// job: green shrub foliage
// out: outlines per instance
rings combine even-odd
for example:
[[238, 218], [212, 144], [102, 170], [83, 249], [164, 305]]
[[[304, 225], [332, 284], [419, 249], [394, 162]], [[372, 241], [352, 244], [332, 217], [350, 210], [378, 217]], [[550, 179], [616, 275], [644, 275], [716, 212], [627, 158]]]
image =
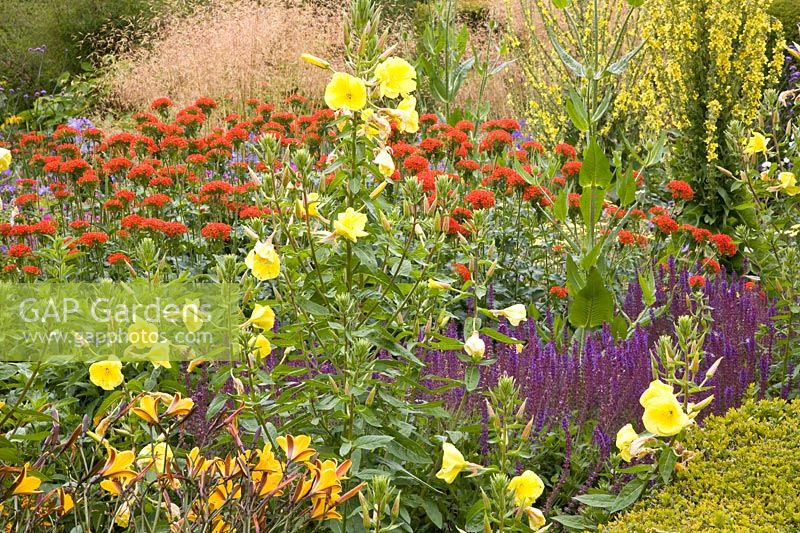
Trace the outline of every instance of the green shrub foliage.
[[691, 531], [786, 532], [800, 530], [800, 412], [800, 402], [788, 403], [782, 400], [750, 402], [738, 409], [729, 411], [725, 416], [707, 418], [703, 431], [692, 431], [686, 443], [688, 450], [697, 450], [702, 454], [688, 463], [688, 467], [678, 475], [677, 480], [659, 493], [644, 499], [619, 519], [604, 528], [604, 532], [647, 531], [687, 532]]

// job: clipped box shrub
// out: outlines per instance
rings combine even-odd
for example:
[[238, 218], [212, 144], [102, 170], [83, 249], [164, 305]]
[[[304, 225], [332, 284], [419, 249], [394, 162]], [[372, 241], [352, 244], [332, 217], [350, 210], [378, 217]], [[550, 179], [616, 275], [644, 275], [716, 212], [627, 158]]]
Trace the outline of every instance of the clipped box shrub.
[[702, 451], [702, 456], [690, 461], [687, 469], [679, 474], [675, 482], [660, 492], [639, 502], [634, 508], [604, 528], [604, 532], [651, 531], [677, 532], [708, 531], [786, 532], [800, 530], [800, 402], [787, 403], [784, 399], [758, 402], [749, 401], [738, 409], [706, 419], [704, 431], [692, 431], [686, 442], [688, 448]]

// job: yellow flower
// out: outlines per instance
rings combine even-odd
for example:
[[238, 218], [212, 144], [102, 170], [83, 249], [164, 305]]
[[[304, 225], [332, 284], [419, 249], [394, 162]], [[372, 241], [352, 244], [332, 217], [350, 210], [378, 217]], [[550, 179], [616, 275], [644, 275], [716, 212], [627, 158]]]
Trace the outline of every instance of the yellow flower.
[[508, 490], [514, 493], [515, 505], [519, 507], [526, 507], [532, 505], [544, 491], [544, 484], [538, 475], [529, 470], [525, 470], [522, 474], [512, 478], [508, 485]]
[[135, 459], [135, 455], [133, 451], [127, 450], [121, 452], [110, 446], [106, 445], [107, 454], [108, 456], [104, 465], [98, 473], [102, 477], [113, 479], [129, 480], [137, 475], [130, 467]]
[[768, 141], [764, 135], [758, 132], [753, 132], [753, 133], [746, 146], [744, 150], [745, 154], [752, 155], [759, 153], [767, 153], [767, 145]]
[[448, 484], [452, 484], [455, 479], [462, 470], [468, 466], [468, 464], [459, 450], [452, 444], [448, 442], [443, 442], [443, 453], [442, 468], [437, 472], [436, 477], [443, 480]]
[[375, 67], [375, 76], [379, 84], [379, 92], [381, 97], [395, 98], [401, 95], [406, 96], [416, 90], [416, 72], [413, 66], [403, 59], [398, 57], [390, 57]]
[[779, 173], [778, 178], [779, 185], [775, 187], [770, 188], [770, 190], [780, 190], [791, 196], [794, 196], [800, 193], [800, 187], [797, 186], [797, 182], [796, 175], [791, 172], [785, 171]]
[[271, 352], [271, 344], [268, 338], [267, 338], [262, 334], [260, 334], [250, 340], [250, 346], [254, 349], [254, 353], [260, 358], [267, 357]]
[[6, 170], [10, 167], [12, 160], [12, 154], [8, 149], [4, 148], [0, 148], [0, 173]]
[[373, 163], [377, 165], [381, 174], [385, 177], [389, 177], [393, 175], [395, 171], [395, 165], [393, 160], [388, 150], [384, 148], [384, 149], [380, 151], [374, 159]]
[[448, 283], [440, 282], [433, 279], [428, 279], [427, 284], [428, 288], [434, 290], [449, 290], [452, 286]]
[[627, 424], [618, 431], [616, 438], [616, 446], [620, 451], [620, 455], [625, 462], [630, 462], [632, 457], [630, 449], [631, 445], [639, 436], [631, 424]]
[[501, 310], [491, 310], [492, 314], [496, 317], [503, 316], [515, 327], [519, 325], [527, 317], [526, 308], [523, 304], [516, 304]]
[[26, 463], [23, 467], [19, 475], [12, 484], [12, 495], [28, 495], [40, 493], [38, 489], [42, 482], [39, 478], [27, 475], [30, 467], [29, 463]]
[[163, 416], [185, 416], [190, 413], [194, 406], [194, 401], [190, 398], [182, 398], [181, 393], [176, 393], [172, 398]]
[[310, 447], [311, 437], [307, 435], [299, 435], [297, 436], [287, 435], [285, 436], [278, 436], [276, 440], [278, 444], [285, 453], [287, 457], [287, 462], [304, 462], [309, 460], [317, 451]]
[[259, 241], [249, 253], [245, 260], [245, 264], [252, 272], [255, 278], [262, 281], [277, 278], [280, 272], [280, 259], [272, 243]]
[[124, 379], [123, 375], [121, 371], [122, 367], [122, 362], [110, 360], [108, 361], [96, 362], [91, 365], [89, 369], [90, 381], [97, 386], [107, 390], [112, 390], [123, 383]]
[[469, 338], [464, 345], [464, 351], [475, 360], [479, 360], [484, 356], [485, 350], [485, 343], [480, 337], [478, 331], [473, 331], [472, 335]]
[[165, 472], [167, 465], [173, 457], [173, 452], [166, 442], [160, 442], [156, 444], [150, 444], [144, 447], [140, 452], [137, 458], [136, 462], [140, 469], [145, 470], [152, 466], [158, 474], [162, 474]]
[[147, 354], [147, 358], [150, 360], [154, 367], [172, 368], [169, 360], [170, 348], [169, 342], [156, 342], [151, 348]]
[[299, 218], [304, 219], [308, 216], [316, 217], [319, 216], [318, 208], [319, 200], [319, 193], [309, 193], [306, 198], [306, 202], [308, 206], [307, 212], [303, 200], [299, 198], [295, 200], [295, 213]]
[[140, 349], [149, 348], [159, 341], [159, 334], [157, 326], [146, 321], [138, 318], [128, 327], [127, 334], [128, 342], [133, 346]]
[[145, 395], [140, 399], [138, 407], [134, 407], [131, 411], [142, 419], [151, 424], [156, 425], [159, 423], [159, 419], [157, 407], [158, 397], [151, 395]]
[[642, 419], [645, 427], [653, 435], [665, 437], [676, 435], [678, 433], [691, 423], [691, 419], [684, 413], [680, 404], [674, 395], [668, 396], [658, 396], [649, 400], [645, 406], [645, 411]]
[[345, 109], [356, 111], [363, 109], [366, 105], [367, 99], [366, 83], [361, 79], [345, 73], [336, 72], [326, 87], [324, 98], [327, 105], [333, 110]]
[[200, 330], [207, 317], [207, 313], [201, 312], [199, 302], [194, 301], [184, 305], [181, 315], [182, 321], [189, 332], [194, 333]]
[[396, 123], [398, 130], [403, 133], [416, 133], [419, 129], [419, 115], [416, 109], [416, 98], [409, 96], [402, 100], [396, 109], [390, 109], [386, 111]]
[[266, 305], [255, 304], [254, 309], [251, 314], [249, 322], [259, 328], [266, 331], [270, 330], [274, 327], [275, 319], [275, 315], [270, 306]]
[[325, 69], [330, 68], [330, 63], [325, 60], [311, 54], [303, 53], [300, 57], [303, 61], [314, 66]]
[[117, 526], [123, 528], [127, 528], [129, 525], [131, 513], [130, 507], [127, 501], [124, 501], [120, 506], [116, 512], [114, 520]]
[[528, 517], [529, 525], [532, 530], [536, 531], [542, 528], [545, 524], [546, 520], [542, 511], [536, 508], [532, 507], [528, 507], [523, 510]]
[[654, 380], [650, 384], [647, 390], [640, 396], [640, 403], [642, 407], [646, 407], [646, 404], [651, 400], [658, 397], [673, 397], [673, 387], [658, 380]]
[[359, 237], [364, 237], [369, 234], [364, 230], [367, 222], [367, 216], [354, 210], [351, 206], [343, 213], [337, 214], [337, 219], [334, 223], [335, 234], [343, 237], [355, 243]]

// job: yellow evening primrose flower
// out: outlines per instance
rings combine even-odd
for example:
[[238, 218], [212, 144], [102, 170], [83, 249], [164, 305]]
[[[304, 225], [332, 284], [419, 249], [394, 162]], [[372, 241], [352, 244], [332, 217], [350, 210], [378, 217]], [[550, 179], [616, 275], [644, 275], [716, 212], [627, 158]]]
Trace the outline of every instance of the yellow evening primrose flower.
[[309, 193], [305, 200], [309, 208], [306, 210], [303, 199], [298, 198], [295, 202], [295, 213], [298, 218], [304, 219], [308, 216], [316, 217], [319, 216], [318, 208], [319, 200], [319, 193]]
[[381, 174], [385, 177], [389, 177], [393, 175], [395, 171], [395, 165], [391, 155], [388, 150], [384, 148], [377, 154], [373, 161], [373, 163], [377, 165]]
[[503, 316], [510, 322], [512, 326], [518, 326], [527, 316], [526, 307], [522, 304], [516, 304], [501, 310], [492, 310], [491, 313], [496, 317]]
[[523, 473], [511, 479], [508, 485], [508, 490], [513, 493], [516, 507], [526, 507], [532, 505], [544, 491], [544, 485], [540, 477], [530, 470], [525, 470]]
[[428, 279], [427, 284], [428, 288], [434, 290], [448, 290], [453, 287], [448, 283], [442, 282], [437, 281], [433, 279]]
[[630, 449], [631, 445], [639, 436], [631, 424], [627, 424], [618, 431], [616, 438], [616, 446], [620, 451], [620, 455], [625, 462], [630, 462], [632, 457]]
[[308, 53], [303, 53], [300, 57], [302, 61], [314, 66], [321, 68], [326, 69], [330, 68], [330, 63], [323, 59]]
[[271, 344], [268, 338], [262, 334], [258, 334], [256, 337], [252, 338], [250, 342], [250, 346], [253, 350], [257, 357], [262, 358], [268, 357], [272, 350]]
[[246, 266], [252, 271], [254, 277], [261, 281], [277, 278], [280, 272], [280, 258], [275, 249], [273, 243], [259, 241], [247, 255], [245, 261]]
[[688, 425], [692, 422], [691, 421], [674, 395], [668, 396], [658, 396], [651, 399], [647, 402], [642, 420], [647, 431], [657, 436], [667, 437], [676, 435]]
[[528, 507], [524, 509], [524, 511], [528, 518], [530, 528], [535, 531], [539, 530], [546, 524], [546, 520], [542, 511], [536, 508], [532, 507]]
[[332, 110], [346, 109], [352, 111], [357, 111], [362, 109], [366, 106], [367, 98], [366, 84], [364, 80], [346, 73], [336, 72], [326, 87], [324, 97], [326, 103]]
[[137, 466], [144, 471], [152, 466], [158, 474], [163, 474], [166, 470], [167, 464], [173, 459], [173, 451], [166, 442], [161, 442], [154, 444], [150, 444], [144, 447], [140, 452], [136, 460]]
[[12, 154], [8, 149], [4, 148], [0, 148], [0, 173], [6, 170], [10, 167], [12, 160]]
[[405, 60], [401, 58], [392, 56], [387, 59], [375, 67], [375, 77], [379, 83], [379, 93], [381, 97], [396, 98], [401, 95], [406, 96], [416, 90], [416, 72], [413, 66]]
[[640, 396], [640, 404], [642, 407], [646, 407], [647, 402], [657, 397], [674, 397], [672, 386], [669, 385], [658, 380], [654, 380], [650, 384], [647, 390]]
[[399, 103], [396, 109], [390, 109], [386, 111], [392, 119], [396, 122], [396, 126], [401, 133], [416, 133], [419, 129], [419, 115], [416, 109], [416, 97], [408, 96]]
[[202, 311], [201, 312], [199, 301], [193, 301], [183, 306], [181, 313], [181, 318], [185, 326], [189, 332], [194, 333], [200, 330], [205, 322], [208, 318], [208, 314]]
[[150, 360], [154, 367], [172, 368], [169, 358], [170, 350], [170, 344], [167, 342], [156, 342], [151, 348], [147, 354], [147, 358]]
[[133, 346], [138, 349], [149, 348], [159, 341], [159, 332], [157, 326], [137, 317], [137, 319], [127, 328], [127, 341]]
[[38, 489], [42, 482], [39, 478], [27, 475], [31, 464], [26, 463], [23, 467], [19, 475], [14, 481], [11, 487], [12, 489], [12, 495], [28, 495], [40, 493]]
[[762, 133], [758, 132], [753, 132], [744, 150], [745, 154], [752, 155], [759, 153], [767, 153], [767, 146], [768, 142], [766, 138]]
[[795, 174], [791, 172], [785, 171], [778, 174], [778, 185], [775, 187], [771, 187], [770, 190], [778, 190], [782, 191], [790, 196], [794, 196], [800, 193], [800, 187], [797, 186], [797, 179]]
[[114, 389], [123, 383], [124, 379], [122, 372], [122, 363], [119, 361], [108, 360], [108, 361], [95, 362], [89, 368], [90, 381], [97, 386], [105, 390], [109, 391]]
[[274, 327], [275, 319], [275, 314], [269, 305], [265, 305], [255, 304], [255, 305], [248, 322], [263, 330], [268, 331]]
[[455, 479], [462, 470], [468, 466], [468, 464], [459, 450], [452, 444], [448, 442], [443, 442], [443, 453], [442, 468], [437, 472], [436, 477], [443, 480], [448, 484], [452, 484]]
[[478, 331], [474, 331], [464, 344], [464, 350], [472, 359], [480, 359], [484, 356], [485, 350], [485, 342], [481, 339]]
[[367, 222], [367, 216], [354, 210], [350, 206], [345, 212], [337, 214], [337, 219], [334, 223], [335, 235], [341, 236], [355, 243], [358, 238], [367, 236], [368, 234], [364, 229]]

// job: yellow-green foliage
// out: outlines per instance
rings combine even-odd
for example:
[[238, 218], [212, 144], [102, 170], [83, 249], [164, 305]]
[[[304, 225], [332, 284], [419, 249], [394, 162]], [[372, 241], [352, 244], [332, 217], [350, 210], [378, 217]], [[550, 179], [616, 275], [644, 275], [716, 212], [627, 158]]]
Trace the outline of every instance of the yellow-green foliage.
[[702, 138], [692, 140], [703, 144], [704, 159], [711, 163], [720, 160], [720, 141], [729, 122], [734, 119], [748, 124], [755, 120], [764, 89], [776, 81], [784, 58], [779, 46], [768, 49], [769, 44], [780, 30], [780, 23], [766, 12], [770, 4], [761, 0], [654, 0], [645, 4], [646, 13], [639, 27], [648, 43], [639, 59], [647, 65], [640, 75], [624, 86], [614, 110], [614, 117], [637, 116], [646, 138], [669, 127], [681, 130], [693, 129], [703, 132]]
[[[552, 143], [563, 139], [570, 129], [565, 108], [565, 88], [569, 86], [571, 79], [548, 38], [545, 28], [554, 28], [554, 33], [560, 44], [576, 59], [587, 64], [588, 51], [581, 49], [561, 11], [554, 7], [552, 0], [507, 0], [507, 12], [509, 16], [509, 46], [515, 51], [516, 65], [521, 73], [521, 84], [516, 84], [517, 80], [508, 80], [514, 105], [525, 114], [529, 127], [539, 138]], [[598, 0], [598, 36], [600, 43], [600, 65], [605, 64], [607, 58], [603, 53], [609, 53], [613, 48], [617, 35], [617, 29], [622, 26], [627, 6], [624, 0]], [[572, 2], [574, 26], [585, 43], [591, 40], [593, 13], [593, 2]], [[638, 15], [634, 15], [631, 27], [623, 41], [622, 51], [627, 51], [638, 44], [639, 38], [635, 29]], [[600, 79], [600, 94], [620, 81], [612, 77]], [[626, 73], [626, 78], [632, 77], [636, 72]], [[521, 87], [517, 92], [514, 87]]]
[[[718, 160], [720, 141], [729, 120], [753, 121], [764, 89], [779, 76], [782, 58], [778, 47], [768, 50], [768, 44], [781, 25], [766, 12], [770, 2], [758, 0], [650, 0], [635, 13], [623, 39], [622, 52], [627, 52], [645, 38], [646, 44], [621, 78], [610, 76], [601, 80], [601, 92], [613, 85], [618, 91], [605, 127], [606, 132], [615, 127], [649, 140], [668, 128], [684, 131], [694, 128], [704, 133], [699, 141], [704, 160]], [[570, 79], [548, 39], [544, 27], [557, 27], [555, 34], [566, 50], [581, 62], [583, 55], [562, 14], [550, 0], [506, 0], [510, 3], [519, 2], [521, 8], [507, 10], [525, 24], [510, 22], [510, 41], [516, 49], [525, 89], [524, 95], [514, 95], [524, 105], [530, 127], [549, 141], [564, 135], [568, 122], [564, 106], [564, 90]], [[611, 51], [628, 6], [624, 0], [599, 0], [601, 66], [606, 63], [602, 53]], [[593, 1], [572, 1], [576, 26], [587, 42], [590, 37]]]
[[604, 528], [604, 532], [647, 531], [686, 532], [694, 531], [775, 532], [800, 531], [800, 424], [800, 401], [789, 403], [782, 400], [747, 403], [737, 410], [731, 410], [725, 416], [707, 418], [704, 430], [692, 431], [686, 442], [687, 448], [702, 450], [702, 458], [695, 458], [673, 483], [659, 493], [637, 503], [632, 510]]

